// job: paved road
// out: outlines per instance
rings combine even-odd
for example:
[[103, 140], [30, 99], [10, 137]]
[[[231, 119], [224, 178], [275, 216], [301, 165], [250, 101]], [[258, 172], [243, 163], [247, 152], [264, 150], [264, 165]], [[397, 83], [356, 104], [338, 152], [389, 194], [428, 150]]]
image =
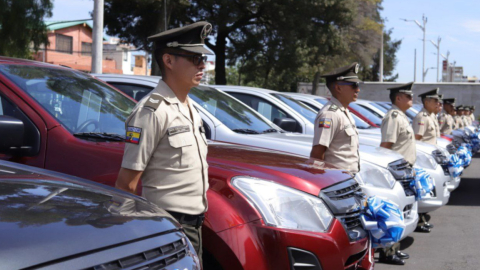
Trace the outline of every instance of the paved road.
[[[430, 222], [436, 226], [431, 233], [413, 233], [401, 242], [401, 249], [410, 254], [410, 259], [406, 260], [405, 266], [395, 266], [377, 263], [374, 269], [385, 270], [416, 269], [417, 270], [454, 270], [458, 269], [467, 270], [476, 270], [480, 269], [480, 154], [477, 154], [473, 159], [470, 167], [466, 169], [459, 187], [453, 192], [447, 205], [431, 213], [431, 218]], [[378, 252], [375, 257], [378, 259]]]

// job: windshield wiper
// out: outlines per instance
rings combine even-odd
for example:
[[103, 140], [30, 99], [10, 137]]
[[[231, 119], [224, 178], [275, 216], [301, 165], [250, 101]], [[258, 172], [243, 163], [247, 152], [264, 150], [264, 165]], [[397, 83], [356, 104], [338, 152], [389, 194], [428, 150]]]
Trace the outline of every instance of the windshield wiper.
[[103, 133], [87, 132], [84, 132], [80, 133], [74, 133], [73, 135], [77, 137], [90, 138], [95, 138], [107, 140], [118, 141], [124, 141], [125, 139], [125, 137], [121, 135], [117, 134], [107, 133]]
[[254, 131], [256, 130], [248, 129], [233, 129], [234, 132], [246, 134], [260, 134], [260, 132]]
[[278, 133], [279, 131], [279, 130], [272, 128], [265, 130], [261, 133]]

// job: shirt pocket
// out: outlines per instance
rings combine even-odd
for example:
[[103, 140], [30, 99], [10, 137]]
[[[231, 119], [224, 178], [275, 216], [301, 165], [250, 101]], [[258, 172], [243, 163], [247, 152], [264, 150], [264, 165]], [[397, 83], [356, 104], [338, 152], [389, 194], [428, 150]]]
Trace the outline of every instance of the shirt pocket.
[[354, 129], [350, 127], [346, 129], [345, 130], [346, 135], [350, 138], [350, 146], [354, 146], [354, 137], [352, 136], [356, 135], [356, 133]]
[[194, 150], [193, 143], [194, 140], [192, 132], [185, 132], [177, 134], [168, 136], [169, 145], [173, 148], [172, 151], [175, 152], [171, 155], [172, 161], [171, 166], [174, 168], [185, 168], [192, 167], [195, 161], [194, 154], [198, 152]]

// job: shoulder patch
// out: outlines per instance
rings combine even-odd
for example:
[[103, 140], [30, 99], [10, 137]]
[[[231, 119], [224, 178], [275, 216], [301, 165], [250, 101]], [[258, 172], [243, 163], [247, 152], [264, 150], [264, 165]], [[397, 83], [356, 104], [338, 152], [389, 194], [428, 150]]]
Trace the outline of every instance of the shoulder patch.
[[334, 104], [332, 104], [329, 109], [328, 111], [334, 111], [334, 112], [338, 110], [338, 106]]
[[126, 132], [126, 137], [125, 142], [135, 144], [139, 144], [140, 139], [142, 130], [142, 128], [135, 127], [133, 126], [128, 126]]
[[420, 120], [418, 123], [418, 125], [422, 125], [420, 126], [425, 125], [425, 122], [422, 120]]
[[398, 112], [396, 111], [395, 111], [392, 113], [392, 117], [395, 118], [398, 116]]
[[160, 94], [154, 93], [150, 95], [147, 100], [143, 106], [146, 107], [153, 109], [153, 111], [156, 111], [160, 105], [163, 100], [163, 98]]
[[332, 119], [328, 118], [321, 118], [319, 121], [319, 128], [327, 128], [327, 129], [331, 127], [332, 121]]

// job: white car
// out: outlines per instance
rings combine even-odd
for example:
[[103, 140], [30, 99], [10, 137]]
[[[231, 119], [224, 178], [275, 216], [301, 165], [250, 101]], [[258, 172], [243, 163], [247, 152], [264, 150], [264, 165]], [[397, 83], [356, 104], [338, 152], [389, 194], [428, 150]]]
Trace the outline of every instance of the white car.
[[[207, 137], [213, 140], [247, 145], [276, 150], [297, 154], [308, 157], [312, 146], [312, 136], [284, 132], [274, 124], [254, 110], [227, 94], [214, 88], [206, 86], [201, 86], [192, 89], [189, 96], [194, 101], [193, 105], [197, 108], [204, 122]], [[405, 166], [406, 162], [398, 153], [382, 148], [363, 145], [359, 149], [363, 160], [361, 164], [362, 172], [357, 174], [357, 178], [367, 196], [377, 196], [389, 199], [398, 204], [400, 209], [404, 212], [406, 227], [403, 237], [409, 235], [415, 228], [418, 221], [418, 205], [411, 190], [403, 188], [413, 176], [412, 172]], [[151, 91], [157, 84], [160, 77], [141, 77], [137, 80], [135, 76], [115, 75], [94, 75], [100, 79], [120, 89], [127, 85], [131, 89], [140, 90], [144, 88]]]

